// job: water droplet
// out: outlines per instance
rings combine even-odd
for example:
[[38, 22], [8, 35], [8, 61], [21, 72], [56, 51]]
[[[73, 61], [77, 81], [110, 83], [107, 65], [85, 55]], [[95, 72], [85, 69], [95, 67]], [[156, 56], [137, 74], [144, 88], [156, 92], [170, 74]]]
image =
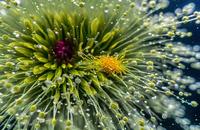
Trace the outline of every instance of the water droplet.
[[75, 83], [80, 84], [81, 83], [81, 79], [77, 77], [76, 79], [75, 77]]

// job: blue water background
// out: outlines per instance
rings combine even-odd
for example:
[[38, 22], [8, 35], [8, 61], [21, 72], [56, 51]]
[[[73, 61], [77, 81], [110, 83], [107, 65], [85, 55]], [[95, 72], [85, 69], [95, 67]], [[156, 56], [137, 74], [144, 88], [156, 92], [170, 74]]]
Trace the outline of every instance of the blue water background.
[[[193, 33], [193, 36], [191, 38], [177, 39], [177, 40], [181, 41], [186, 44], [189, 45], [200, 45], [200, 25], [195, 24], [195, 22], [191, 22], [191, 23], [184, 25], [183, 27], [187, 28], [187, 30]], [[173, 11], [177, 8], [181, 8], [185, 6], [187, 4], [192, 2], [196, 4], [196, 10], [200, 11], [200, 0], [170, 0], [170, 4], [168, 8], [164, 10], [167, 12], [175, 12]], [[186, 107], [186, 117], [191, 120], [191, 124], [196, 125], [200, 125], [200, 106], [199, 106], [196, 108], [192, 108], [191, 106], [185, 105]], [[174, 125], [174, 120], [170, 119], [163, 121], [163, 126], [169, 130], [182, 130], [182, 129], [179, 125], [175, 124]], [[196, 70], [188, 69], [186, 73], [186, 74], [195, 77], [200, 83], [200, 70]], [[200, 95], [195, 92], [192, 92], [193, 94], [194, 95], [188, 98], [187, 97], [188, 101], [195, 100], [200, 104]]]

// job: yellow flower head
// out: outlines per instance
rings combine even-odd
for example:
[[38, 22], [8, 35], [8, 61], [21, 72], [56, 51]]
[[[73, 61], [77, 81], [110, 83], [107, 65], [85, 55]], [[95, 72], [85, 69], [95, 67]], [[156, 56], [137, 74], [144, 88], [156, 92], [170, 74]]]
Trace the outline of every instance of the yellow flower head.
[[120, 73], [124, 72], [124, 67], [121, 60], [116, 57], [112, 56], [100, 56], [98, 60], [97, 61], [98, 65], [99, 64], [103, 71], [105, 71], [105, 72], [110, 74], [115, 73]]

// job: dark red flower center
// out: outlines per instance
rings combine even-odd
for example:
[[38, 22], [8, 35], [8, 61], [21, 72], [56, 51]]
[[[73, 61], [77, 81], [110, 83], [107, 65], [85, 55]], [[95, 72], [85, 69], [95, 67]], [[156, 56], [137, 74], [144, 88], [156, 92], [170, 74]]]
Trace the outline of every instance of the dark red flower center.
[[59, 40], [61, 41], [57, 41], [53, 49], [55, 56], [56, 59], [59, 64], [64, 63], [68, 63], [70, 62], [72, 58], [74, 53], [73, 50], [72, 42], [69, 40]]

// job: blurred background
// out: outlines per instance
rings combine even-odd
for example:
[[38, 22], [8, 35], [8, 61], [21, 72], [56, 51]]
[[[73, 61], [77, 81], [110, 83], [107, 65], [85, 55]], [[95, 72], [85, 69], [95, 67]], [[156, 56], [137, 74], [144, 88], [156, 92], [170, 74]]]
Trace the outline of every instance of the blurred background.
[[[189, 38], [181, 39], [176, 39], [180, 41], [181, 41], [185, 44], [195, 46], [195, 45], [199, 45], [200, 47], [200, 24], [198, 25], [193, 22], [182, 26], [185, 28], [189, 31], [193, 33], [193, 36]], [[185, 5], [191, 3], [195, 3], [196, 7], [195, 10], [196, 10], [200, 11], [200, 0], [170, 0], [170, 4], [168, 8], [164, 10], [167, 12], [174, 12], [175, 9], [184, 7]], [[186, 118], [187, 118], [192, 121], [191, 122], [192, 125], [200, 125], [200, 105], [196, 108], [192, 108], [191, 106], [185, 105], [186, 109]], [[167, 128], [167, 130], [182, 130], [182, 128], [173, 121], [175, 120], [169, 119], [168, 119], [163, 122], [162, 123], [165, 128]], [[195, 77], [197, 82], [199, 82], [199, 86], [200, 84], [200, 70], [198, 70], [188, 69], [185, 73], [188, 75]], [[200, 104], [200, 94], [195, 93], [197, 92], [192, 92], [193, 94], [194, 95], [190, 97], [189, 96], [188, 101], [195, 100]]]

